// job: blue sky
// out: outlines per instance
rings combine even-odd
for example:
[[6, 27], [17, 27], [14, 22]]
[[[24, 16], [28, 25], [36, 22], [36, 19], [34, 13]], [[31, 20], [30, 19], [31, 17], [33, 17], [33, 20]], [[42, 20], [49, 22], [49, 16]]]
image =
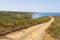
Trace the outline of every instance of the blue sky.
[[23, 11], [36, 12], [60, 12], [60, 0], [0, 0], [0, 11]]

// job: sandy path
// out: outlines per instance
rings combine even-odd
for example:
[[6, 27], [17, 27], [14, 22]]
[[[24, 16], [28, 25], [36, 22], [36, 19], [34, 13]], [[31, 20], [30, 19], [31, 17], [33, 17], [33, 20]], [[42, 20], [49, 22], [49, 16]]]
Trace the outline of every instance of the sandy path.
[[7, 40], [45, 40], [43, 39], [45, 34], [45, 30], [50, 26], [53, 21], [54, 23], [54, 19], [55, 18], [51, 17], [50, 16], [51, 20], [45, 23], [40, 24], [35, 26], [33, 26], [27, 29], [21, 30], [23, 31], [18, 31], [7, 35], [5, 36], [9, 39]]

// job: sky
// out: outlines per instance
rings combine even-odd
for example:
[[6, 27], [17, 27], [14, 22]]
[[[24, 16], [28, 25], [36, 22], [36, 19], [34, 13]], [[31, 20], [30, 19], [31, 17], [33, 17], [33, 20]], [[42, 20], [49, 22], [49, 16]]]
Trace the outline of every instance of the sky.
[[0, 0], [0, 11], [22, 11], [25, 12], [23, 11], [28, 12], [60, 12], [60, 0]]

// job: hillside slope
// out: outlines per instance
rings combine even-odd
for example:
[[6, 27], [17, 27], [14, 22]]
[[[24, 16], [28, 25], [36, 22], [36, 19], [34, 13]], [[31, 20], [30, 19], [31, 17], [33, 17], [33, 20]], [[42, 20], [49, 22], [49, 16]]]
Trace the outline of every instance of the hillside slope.
[[[19, 31], [6, 35], [6, 37], [8, 37], [9, 39], [18, 40], [44, 40], [45, 30], [50, 26], [53, 21], [54, 23], [54, 18], [53, 17], [49, 17], [52, 18], [48, 21], [44, 23], [33, 26], [27, 29], [21, 30], [23, 31]], [[20, 36], [19, 37], [19, 35], [20, 35]]]
[[52, 34], [50, 35], [56, 39], [56, 40], [60, 40], [60, 16], [54, 16], [55, 20], [56, 21], [52, 23], [52, 24], [47, 31], [49, 34]]
[[[46, 22], [50, 20], [50, 18], [48, 17], [43, 17], [35, 19], [32, 19], [32, 14], [27, 12], [0, 12], [0, 36], [2, 36], [10, 33], [13, 32], [17, 31], [28, 28], [34, 25], [40, 24]], [[30, 15], [30, 16], [29, 17], [29, 15]]]

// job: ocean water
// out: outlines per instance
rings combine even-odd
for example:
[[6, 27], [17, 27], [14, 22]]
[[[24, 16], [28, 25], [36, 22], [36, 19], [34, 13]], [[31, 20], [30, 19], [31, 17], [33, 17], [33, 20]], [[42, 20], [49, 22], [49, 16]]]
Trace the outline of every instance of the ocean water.
[[60, 13], [34, 13], [32, 16], [32, 18], [37, 18], [45, 16], [60, 16]]

